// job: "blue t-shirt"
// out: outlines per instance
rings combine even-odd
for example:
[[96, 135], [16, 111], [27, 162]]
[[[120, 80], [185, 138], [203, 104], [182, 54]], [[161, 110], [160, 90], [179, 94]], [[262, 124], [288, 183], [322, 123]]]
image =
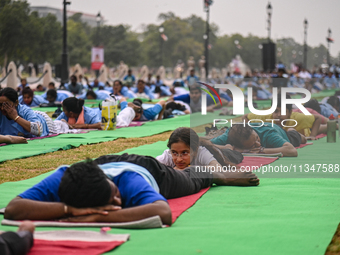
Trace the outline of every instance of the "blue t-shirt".
[[[13, 120], [8, 119], [7, 117], [0, 112], [0, 134], [3, 135], [24, 136], [22, 137], [31, 138], [36, 136], [34, 135], [33, 135]], [[46, 121], [42, 115], [38, 114], [37, 114], [30, 108], [28, 106], [19, 104], [17, 107], [17, 111], [19, 116], [24, 119], [30, 122], [40, 122], [42, 126], [42, 134], [39, 136], [46, 136], [49, 134], [49, 130]]]
[[[150, 88], [146, 86], [145, 87], [143, 92], [148, 96], [150, 100], [154, 99], [154, 96]], [[134, 93], [138, 93], [138, 88], [131, 88], [131, 89]]]
[[[111, 178], [111, 179], [116, 185], [120, 192], [122, 201], [122, 207], [125, 208], [137, 206], [152, 203], [159, 200], [167, 201], [163, 196], [156, 192], [144, 178], [139, 174], [135, 172], [131, 171], [125, 171], [115, 177]], [[58, 193], [59, 187], [62, 177], [68, 166], [62, 166], [49, 176], [40, 182], [29, 189], [20, 194], [19, 197], [26, 199], [29, 199], [37, 201], [50, 202], [61, 202]], [[134, 164], [123, 162], [116, 162], [121, 165], [125, 163], [127, 168]], [[109, 164], [113, 165], [116, 163], [111, 163]]]
[[[95, 109], [87, 107], [83, 107], [84, 109], [84, 120], [85, 124], [95, 124], [99, 122], [101, 122], [101, 116], [100, 111], [97, 110], [99, 109]], [[68, 121], [68, 117], [66, 116], [64, 112], [62, 112], [57, 118], [56, 120], [60, 120], [64, 119], [67, 121]]]
[[[34, 95], [32, 101], [30, 105], [27, 105], [27, 106], [31, 107], [35, 107], [38, 106], [43, 103], [48, 103], [48, 101], [46, 101], [43, 97], [38, 95]], [[22, 94], [21, 96], [19, 96], [18, 100], [20, 104], [25, 105], [26, 105], [25, 102], [24, 102]]]
[[[258, 134], [260, 138], [261, 146], [265, 147], [266, 148], [278, 148], [283, 146], [283, 144], [287, 142], [290, 143], [289, 139], [286, 133], [282, 128], [275, 124], [274, 123], [273, 128], [271, 123], [263, 123], [265, 124], [261, 127], [253, 127], [253, 130]], [[225, 133], [215, 138], [211, 139], [211, 142], [215, 144], [222, 145], [230, 144], [228, 137], [229, 129], [227, 129]], [[253, 126], [256, 123], [252, 123]]]
[[[153, 120], [154, 120], [157, 115], [161, 112], [163, 108], [162, 107], [160, 104], [155, 104], [155, 105], [147, 109], [143, 109], [143, 114], [140, 120], [140, 121]], [[125, 101], [124, 101], [122, 102], [121, 103], [121, 110], [124, 110], [128, 105], [129, 104]]]
[[324, 116], [328, 118], [329, 118], [329, 117], [332, 113], [334, 117], [337, 117], [339, 113], [336, 110], [336, 109], [329, 104], [327, 103], [323, 103], [321, 104], [320, 102], [321, 114]]
[[[71, 92], [62, 90], [58, 90], [57, 93], [57, 97], [55, 101], [60, 102], [61, 102], [67, 98], [71, 97], [75, 97], [74, 96]], [[47, 93], [45, 93], [41, 95], [44, 99], [47, 99]]]

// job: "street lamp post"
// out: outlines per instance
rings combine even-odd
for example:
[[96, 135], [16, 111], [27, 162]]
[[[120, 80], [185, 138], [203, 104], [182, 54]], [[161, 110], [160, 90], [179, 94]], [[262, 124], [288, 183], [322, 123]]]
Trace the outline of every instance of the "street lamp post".
[[330, 48], [331, 36], [332, 32], [330, 28], [328, 30], [328, 35], [327, 40], [328, 44], [327, 59], [327, 63], [330, 67], [331, 62], [330, 64]]
[[163, 40], [162, 35], [164, 31], [164, 27], [162, 26], [159, 27], [160, 39], [160, 65], [163, 66]]
[[272, 42], [270, 41], [271, 33], [271, 20], [272, 12], [273, 10], [270, 2], [268, 2], [267, 9], [267, 13], [268, 17], [267, 22], [269, 23], [267, 24], [268, 28], [267, 26], [268, 32], [268, 43]]
[[209, 30], [209, 20], [210, 8], [210, 4], [206, 4], [205, 6], [205, 10], [207, 14], [206, 23], [206, 32], [204, 36], [205, 40], [205, 64], [206, 78], [208, 78], [209, 64]]
[[[99, 33], [100, 31], [101, 17], [102, 19], [101, 15], [100, 10], [96, 16], [97, 27], [96, 36], [96, 46], [99, 47], [100, 45], [100, 33]], [[95, 70], [96, 79], [97, 78], [99, 77], [99, 70]]]
[[304, 68], [308, 69], [307, 68], [307, 34], [308, 22], [306, 18], [304, 21], [304, 59], [303, 64], [304, 62]]
[[63, 83], [67, 83], [69, 74], [68, 71], [68, 65], [69, 65], [68, 61], [67, 42], [67, 12], [66, 7], [72, 3], [70, 2], [68, 2], [65, 0], [63, 2], [63, 49], [62, 53], [61, 72], [61, 82]]

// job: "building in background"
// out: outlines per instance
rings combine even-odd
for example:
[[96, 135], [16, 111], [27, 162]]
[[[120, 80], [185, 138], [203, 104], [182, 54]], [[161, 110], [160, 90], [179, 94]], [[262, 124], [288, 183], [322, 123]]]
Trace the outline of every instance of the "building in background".
[[[46, 17], [49, 13], [55, 15], [60, 23], [62, 23], [63, 14], [63, 10], [61, 9], [45, 6], [31, 6], [30, 8], [32, 12], [34, 11], [38, 12], [39, 17]], [[85, 23], [92, 27], [96, 27], [97, 25], [97, 14], [90, 14], [82, 13], [81, 20]], [[69, 17], [79, 12], [69, 11], [67, 11], [67, 17]], [[101, 16], [101, 24], [103, 24], [104, 20], [103, 16]]]

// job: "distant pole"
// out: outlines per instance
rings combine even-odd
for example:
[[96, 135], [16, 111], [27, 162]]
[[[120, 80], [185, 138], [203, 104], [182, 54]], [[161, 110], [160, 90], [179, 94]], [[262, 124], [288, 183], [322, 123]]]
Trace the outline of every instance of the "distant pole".
[[67, 83], [69, 78], [68, 66], [69, 66], [68, 60], [67, 43], [67, 12], [66, 7], [72, 3], [70, 2], [68, 2], [65, 0], [63, 2], [63, 49], [62, 56], [61, 75], [61, 79], [62, 83]]
[[306, 18], [304, 21], [304, 59], [303, 64], [304, 62], [304, 68], [308, 69], [307, 68], [307, 34], [308, 22]]
[[328, 30], [327, 44], [328, 43], [327, 59], [327, 63], [330, 67], [331, 64], [330, 61], [330, 48], [331, 36], [332, 32], [330, 28]]
[[268, 20], [267, 18], [268, 25], [267, 30], [268, 28], [268, 43], [272, 42], [271, 41], [270, 36], [271, 38], [271, 22], [272, 10], [273, 10], [270, 2], [268, 2], [267, 8]]
[[[205, 10], [207, 14], [206, 23], [206, 33], [204, 37], [205, 39], [205, 62], [206, 78], [208, 78], [209, 64], [209, 30], [209, 19], [210, 9], [210, 5], [209, 3], [205, 5]], [[207, 2], [206, 0], [205, 2]]]
[[[97, 27], [96, 36], [97, 34], [96, 39], [96, 46], [99, 47], [101, 42], [100, 41], [100, 32], [99, 34], [100, 30], [101, 18], [101, 14], [99, 11], [98, 14], [96, 16]], [[95, 70], [96, 79], [97, 78], [99, 77], [99, 71], [101, 70]]]
[[163, 66], [163, 41], [164, 41], [162, 37], [162, 35], [164, 31], [164, 27], [162, 26], [159, 27], [160, 39], [160, 65]]

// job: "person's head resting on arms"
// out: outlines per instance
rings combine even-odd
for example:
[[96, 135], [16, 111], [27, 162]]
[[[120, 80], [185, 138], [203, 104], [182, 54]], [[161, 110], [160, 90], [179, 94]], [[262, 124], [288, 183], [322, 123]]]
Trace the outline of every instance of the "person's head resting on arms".
[[143, 114], [142, 101], [141, 99], [137, 98], [135, 99], [134, 99], [132, 103], [136, 106], [141, 108], [139, 108], [139, 109], [135, 114], [135, 119], [134, 117], [133, 121], [137, 121], [140, 120]]
[[93, 100], [97, 99], [97, 95], [94, 91], [90, 90], [86, 93], [86, 98], [92, 100]]
[[8, 117], [8, 114], [6, 110], [6, 105], [11, 108], [14, 107], [16, 108], [19, 104], [18, 99], [18, 95], [16, 91], [13, 88], [7, 87], [0, 91], [0, 106], [1, 112], [4, 116]]
[[27, 86], [27, 87], [24, 88], [22, 92], [23, 99], [23, 103], [26, 105], [30, 106], [33, 100], [34, 94], [33, 90], [31, 90], [31, 88]]
[[117, 187], [104, 173], [95, 163], [88, 159], [87, 161], [74, 164], [65, 171], [60, 183], [58, 193], [61, 202], [73, 207], [79, 208], [96, 207], [108, 205], [121, 206], [122, 204], [120, 192]]
[[82, 111], [83, 110], [84, 100], [82, 99], [78, 99], [74, 97], [69, 97], [71, 98], [66, 98], [62, 103], [63, 111], [65, 115], [69, 118], [73, 118], [77, 119]]
[[180, 127], [175, 130], [170, 136], [167, 146], [172, 157], [172, 159], [177, 169], [183, 170], [189, 166], [196, 156], [198, 151], [199, 145], [199, 138], [196, 132], [190, 128], [184, 127]]
[[49, 103], [54, 103], [56, 101], [57, 97], [57, 91], [54, 89], [49, 89], [46, 94], [46, 98], [48, 102], [49, 100]]
[[237, 149], [244, 150], [250, 150], [254, 149], [262, 147], [261, 146], [261, 141], [259, 135], [248, 125], [242, 126], [244, 125], [233, 125], [229, 130], [228, 137], [229, 143]]

